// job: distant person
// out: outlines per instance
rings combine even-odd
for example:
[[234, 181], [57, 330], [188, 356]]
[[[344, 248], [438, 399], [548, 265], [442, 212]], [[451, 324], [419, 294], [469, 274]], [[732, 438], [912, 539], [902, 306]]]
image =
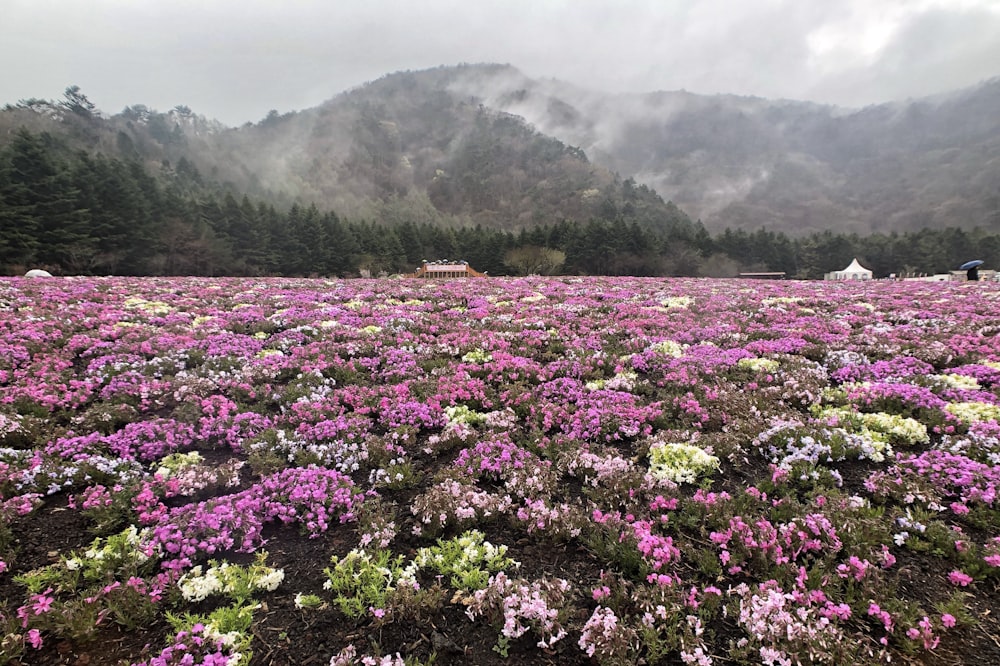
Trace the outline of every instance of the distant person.
[[978, 267], [975, 266], [967, 270], [967, 281], [978, 281], [979, 279]]

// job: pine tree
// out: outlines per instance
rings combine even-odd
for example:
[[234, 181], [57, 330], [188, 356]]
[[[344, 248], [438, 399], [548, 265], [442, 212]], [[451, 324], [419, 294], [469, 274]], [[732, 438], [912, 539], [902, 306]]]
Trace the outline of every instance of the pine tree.
[[34, 215], [33, 198], [23, 170], [26, 150], [33, 144], [33, 137], [22, 130], [16, 135], [13, 145], [0, 156], [0, 262], [7, 264], [27, 265], [34, 262], [39, 245], [37, 223]]
[[22, 128], [17, 132], [9, 149], [0, 184], [0, 199], [3, 203], [2, 231], [0, 235], [0, 253], [7, 262], [25, 263], [36, 262], [73, 271], [86, 267], [96, 250], [88, 231], [89, 213], [80, 207], [78, 201], [79, 190], [73, 186], [68, 162], [56, 154], [56, 141], [46, 134], [35, 136]]
[[323, 269], [324, 273], [341, 277], [356, 274], [358, 257], [360, 253], [360, 246], [350, 229], [340, 221], [334, 213], [330, 212], [323, 216], [321, 220], [327, 240], [327, 256]]

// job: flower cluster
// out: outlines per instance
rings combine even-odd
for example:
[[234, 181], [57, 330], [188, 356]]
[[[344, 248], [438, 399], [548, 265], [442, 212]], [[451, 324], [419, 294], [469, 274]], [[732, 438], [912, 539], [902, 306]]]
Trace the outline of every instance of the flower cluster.
[[677, 483], [694, 483], [699, 476], [709, 473], [718, 469], [720, 465], [719, 459], [693, 444], [668, 442], [654, 444], [650, 449], [650, 471], [655, 476], [668, 479]]
[[252, 565], [245, 567], [224, 562], [210, 561], [209, 566], [203, 570], [202, 565], [197, 565], [181, 576], [177, 583], [185, 600], [197, 602], [201, 601], [213, 594], [223, 594], [240, 603], [251, 596], [255, 590], [274, 591], [284, 579], [284, 572], [265, 566], [267, 553], [262, 551], [257, 554], [256, 562]]
[[[875, 663], [946, 646], [1000, 573], [1000, 425], [1000, 356], [996, 344], [994, 287], [906, 282], [852, 285], [788, 281], [747, 285], [707, 280], [566, 277], [466, 281], [104, 278], [40, 281], [0, 280], [0, 409], [0, 572], [8, 597], [0, 607], [1, 648], [12, 654], [82, 641], [94, 632], [173, 627], [149, 664], [246, 663], [263, 605], [300, 609], [330, 627], [352, 618], [358, 630], [404, 619], [433, 641], [356, 648], [327, 642], [333, 664], [416, 664], [448, 641], [434, 635], [440, 615], [495, 626], [501, 654], [531, 646], [605, 664], [718, 661], [714, 655], [757, 663]], [[269, 538], [338, 553], [326, 571], [328, 589], [285, 590], [278, 572], [259, 559]], [[53, 524], [70, 526], [49, 551], [33, 547]], [[913, 570], [930, 576], [914, 595]]]
[[545, 578], [533, 581], [510, 579], [502, 571], [490, 577], [485, 588], [475, 591], [466, 601], [466, 613], [471, 620], [483, 614], [500, 626], [500, 638], [501, 654], [510, 640], [518, 638], [531, 630], [539, 637], [538, 647], [548, 648], [566, 636], [566, 630], [563, 625], [572, 586], [566, 580]]
[[482, 533], [476, 530], [471, 530], [453, 539], [445, 540], [439, 539], [435, 546], [419, 549], [413, 561], [421, 568], [431, 568], [441, 574], [450, 576], [451, 586], [459, 590], [472, 591], [482, 589], [487, 585], [489, 574], [519, 566], [517, 562], [506, 556], [508, 549], [506, 545], [496, 546], [487, 541]]

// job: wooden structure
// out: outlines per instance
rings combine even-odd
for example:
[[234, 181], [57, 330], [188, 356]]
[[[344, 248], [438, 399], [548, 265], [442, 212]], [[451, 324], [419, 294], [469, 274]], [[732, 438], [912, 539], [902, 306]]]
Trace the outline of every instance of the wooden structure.
[[428, 262], [424, 261], [422, 264], [415, 272], [406, 274], [405, 277], [423, 279], [467, 278], [472, 277], [488, 277], [485, 273], [477, 271], [464, 261], [459, 262], [443, 261]]

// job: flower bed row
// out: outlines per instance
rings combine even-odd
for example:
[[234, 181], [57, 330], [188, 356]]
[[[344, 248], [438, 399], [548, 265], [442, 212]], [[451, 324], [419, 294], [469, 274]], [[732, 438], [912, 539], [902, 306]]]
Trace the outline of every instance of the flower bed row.
[[[135, 630], [170, 625], [144, 664], [252, 664], [253, 632], [265, 601], [293, 594], [299, 614], [331, 614], [354, 623], [384, 626], [403, 621], [426, 627], [454, 607], [474, 626], [492, 627], [496, 656], [529, 645], [573, 663], [880, 663], [902, 654], [963, 649], [1000, 575], [1000, 343], [1000, 292], [990, 285], [775, 283], [587, 278], [459, 281], [454, 282], [83, 278], [0, 281], [0, 587], [1, 663], [29, 663], [55, 641], [85, 642], [96, 624]], [[328, 582], [318, 589], [294, 589], [267, 561], [264, 529], [283, 524], [315, 538], [341, 530], [352, 544], [316, 564]], [[60, 500], [86, 520], [95, 538], [42, 563], [22, 560], [17, 534]], [[329, 663], [430, 663], [435, 647], [376, 646], [344, 638]], [[513, 554], [519, 540], [577, 548], [592, 580], [517, 561]], [[903, 562], [918, 562], [928, 578], [916, 589]], [[507, 544], [484, 541], [485, 527], [506, 538]]]

